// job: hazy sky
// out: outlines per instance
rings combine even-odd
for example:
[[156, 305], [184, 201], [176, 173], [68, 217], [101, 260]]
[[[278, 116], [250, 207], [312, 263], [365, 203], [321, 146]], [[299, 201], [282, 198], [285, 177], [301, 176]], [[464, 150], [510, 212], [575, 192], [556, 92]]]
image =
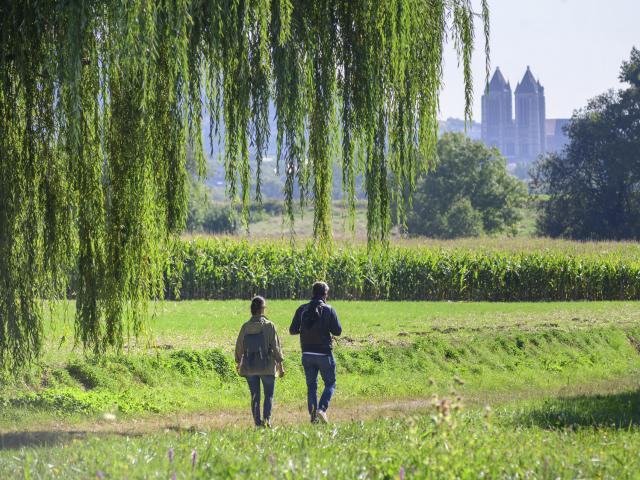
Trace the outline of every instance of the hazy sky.
[[[569, 118], [574, 109], [584, 106], [588, 99], [609, 89], [621, 87], [617, 77], [621, 62], [629, 57], [632, 46], [640, 47], [640, 0], [489, 0], [491, 19], [490, 55], [492, 74], [497, 65], [514, 88], [523, 75], [528, 64], [545, 89], [547, 118]], [[464, 105], [462, 74], [451, 46], [447, 50], [444, 78], [445, 86], [442, 92], [440, 118], [463, 117]], [[480, 101], [484, 84], [484, 58], [481, 25], [478, 21], [476, 34], [478, 41], [474, 57], [474, 122], [481, 119]], [[473, 0], [474, 5], [479, 6], [479, 0]]]

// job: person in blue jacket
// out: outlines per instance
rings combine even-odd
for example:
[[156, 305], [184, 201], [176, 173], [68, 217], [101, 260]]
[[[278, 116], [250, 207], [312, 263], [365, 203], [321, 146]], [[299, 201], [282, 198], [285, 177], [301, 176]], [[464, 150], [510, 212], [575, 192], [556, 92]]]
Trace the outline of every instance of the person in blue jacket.
[[[289, 330], [292, 335], [299, 334], [302, 354], [302, 363], [305, 373], [308, 397], [308, 408], [312, 423], [322, 422], [328, 424], [327, 410], [336, 386], [336, 365], [332, 350], [333, 336], [339, 336], [343, 331], [335, 309], [326, 303], [330, 287], [324, 282], [317, 282], [313, 284], [311, 301], [300, 306], [295, 313]], [[317, 398], [318, 374], [319, 372], [324, 383], [324, 389], [319, 402]]]

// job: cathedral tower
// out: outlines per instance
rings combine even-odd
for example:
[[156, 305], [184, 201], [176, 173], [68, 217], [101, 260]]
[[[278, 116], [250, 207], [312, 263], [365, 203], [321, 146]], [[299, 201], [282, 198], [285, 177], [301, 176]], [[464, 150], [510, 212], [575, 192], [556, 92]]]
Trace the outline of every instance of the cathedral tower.
[[516, 150], [516, 155], [520, 161], [531, 161], [536, 159], [539, 155], [544, 154], [546, 149], [545, 140], [545, 105], [544, 88], [534, 77], [528, 66], [525, 74], [515, 90], [515, 104]]
[[498, 148], [504, 156], [508, 158], [513, 157], [516, 153], [514, 138], [514, 131], [512, 111], [512, 93], [510, 85], [505, 79], [498, 67], [496, 70], [482, 98], [482, 122], [481, 126], [482, 130], [481, 136], [485, 144], [489, 146], [494, 146]]

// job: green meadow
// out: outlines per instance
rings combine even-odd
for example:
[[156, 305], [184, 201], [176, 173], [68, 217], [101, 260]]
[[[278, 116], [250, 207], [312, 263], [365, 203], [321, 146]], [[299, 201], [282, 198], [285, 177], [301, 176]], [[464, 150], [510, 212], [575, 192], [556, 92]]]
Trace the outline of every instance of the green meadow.
[[286, 377], [277, 381], [273, 431], [254, 431], [249, 414], [247, 384], [235, 374], [231, 351], [241, 324], [248, 319], [248, 301], [220, 301], [158, 302], [150, 306], [147, 332], [137, 339], [130, 338], [123, 354], [95, 358], [73, 342], [73, 302], [50, 306], [44, 358], [18, 379], [5, 377], [0, 393], [0, 471], [2, 478], [172, 478], [248, 477], [253, 478], [397, 478], [404, 472], [405, 478], [519, 478], [632, 477], [638, 463], [640, 404], [637, 381], [640, 376], [640, 302], [486, 303], [430, 302], [334, 302], [345, 330], [335, 346], [339, 385], [330, 410], [330, 426], [307, 426], [304, 380], [297, 337], [288, 335], [288, 326], [298, 301], [267, 301], [267, 316], [276, 324], [285, 350]]
[[584, 397], [576, 399], [529, 402], [490, 409], [461, 409], [445, 415], [441, 408], [430, 408], [398, 418], [382, 418], [366, 421], [353, 421], [318, 427], [299, 425], [268, 430], [253, 430], [243, 426], [212, 430], [182, 430], [140, 435], [93, 435], [69, 434], [65, 437], [48, 439], [56, 446], [24, 447], [20, 450], [3, 451], [1, 457], [3, 473], [14, 478], [256, 478], [384, 478], [389, 479], [408, 478], [638, 478], [640, 439], [637, 394], [624, 394]]
[[[526, 332], [549, 328], [569, 331], [608, 326], [631, 328], [640, 321], [640, 302], [528, 302], [506, 303], [478, 302], [394, 302], [342, 301], [329, 299], [329, 303], [336, 308], [344, 329], [343, 337], [338, 340], [338, 348], [345, 345], [380, 343], [384, 341], [398, 343], [414, 337], [441, 330], [463, 334], [476, 334], [480, 331]], [[216, 348], [231, 352], [241, 325], [250, 317], [248, 300], [157, 302], [149, 307], [147, 332], [137, 339], [132, 338], [130, 344], [133, 351], [140, 352], [150, 348], [170, 349], [183, 348]], [[61, 359], [72, 352], [82, 354], [82, 347], [73, 345], [73, 316], [75, 305], [70, 301], [55, 306], [46, 322], [48, 343], [45, 351], [45, 359]], [[266, 316], [275, 323], [285, 350], [292, 353], [298, 349], [298, 338], [288, 334], [288, 328], [295, 310], [303, 301], [267, 300]]]

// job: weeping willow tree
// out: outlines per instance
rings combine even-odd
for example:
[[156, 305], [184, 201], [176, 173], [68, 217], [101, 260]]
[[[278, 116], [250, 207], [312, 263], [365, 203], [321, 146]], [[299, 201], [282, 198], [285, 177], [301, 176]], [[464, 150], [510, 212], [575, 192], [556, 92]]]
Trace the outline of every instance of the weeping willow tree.
[[278, 168], [284, 173], [286, 208], [293, 219], [294, 188], [297, 184], [301, 202], [313, 202], [315, 236], [325, 243], [331, 239], [331, 192], [333, 159], [341, 164], [344, 189], [349, 206], [354, 209], [356, 175], [363, 174], [368, 198], [368, 230], [370, 240], [385, 240], [390, 227], [390, 202], [405, 206], [420, 168], [428, 168], [434, 156], [444, 43], [453, 41], [463, 67], [468, 118], [472, 92], [470, 63], [474, 39], [474, 22], [480, 21], [488, 37], [488, 6], [484, 0], [476, 13], [469, 0], [31, 0], [0, 3], [0, 363], [9, 369], [33, 361], [41, 352], [44, 301], [72, 294], [76, 299], [75, 337], [84, 347], [97, 353], [120, 348], [128, 334], [140, 332], [147, 299], [161, 297], [167, 247], [184, 226], [186, 211], [186, 148], [193, 150], [201, 173], [205, 168], [201, 124], [209, 116], [212, 145], [224, 127], [224, 158], [228, 196], [248, 205], [252, 180], [257, 178], [256, 199], [260, 199], [261, 162], [269, 140], [269, 104], [274, 102], [277, 122]]

